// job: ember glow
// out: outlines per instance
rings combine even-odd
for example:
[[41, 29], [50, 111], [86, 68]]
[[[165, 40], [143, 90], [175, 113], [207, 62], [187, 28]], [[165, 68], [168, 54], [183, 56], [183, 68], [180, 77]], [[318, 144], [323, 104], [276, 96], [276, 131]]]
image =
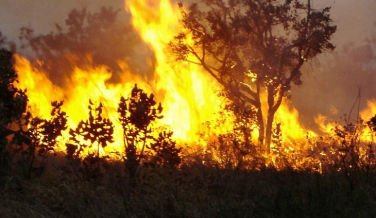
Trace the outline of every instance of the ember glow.
[[[69, 128], [75, 128], [81, 119], [87, 119], [89, 98], [97, 105], [101, 102], [104, 106], [104, 116], [110, 119], [115, 127], [114, 142], [105, 148], [105, 152], [120, 151], [124, 150], [122, 131], [118, 118], [117, 107], [121, 96], [127, 97], [135, 83], [147, 93], [154, 93], [157, 102], [161, 102], [163, 107], [163, 118], [160, 124], [169, 126], [174, 133], [173, 137], [183, 146], [189, 147], [193, 144], [204, 149], [206, 145], [205, 138], [225, 134], [233, 129], [235, 119], [232, 113], [222, 114], [226, 100], [218, 95], [222, 87], [209, 76], [200, 66], [183, 62], [177, 62], [169, 46], [175, 35], [181, 31], [180, 12], [177, 4], [173, 4], [168, 0], [153, 1], [143, 0], [126, 0], [124, 9], [131, 14], [133, 27], [137, 30], [143, 41], [149, 45], [156, 57], [156, 64], [153, 76], [149, 79], [129, 70], [125, 61], [119, 60], [121, 80], [116, 83], [109, 83], [112, 74], [106, 66], [94, 66], [88, 53], [85, 69], [76, 67], [70, 75], [62, 79], [65, 85], [61, 87], [52, 83], [48, 77], [49, 72], [40, 72], [27, 60], [19, 55], [15, 56], [16, 61], [15, 66], [19, 76], [19, 88], [27, 89], [32, 115], [49, 118], [51, 109], [50, 102], [64, 100], [63, 109], [69, 117]], [[291, 106], [289, 100], [285, 99], [275, 116], [275, 123], [280, 123], [282, 148], [273, 143], [276, 153], [264, 154], [273, 164], [277, 160], [276, 155], [282, 151], [290, 158], [301, 158], [296, 162], [304, 165], [307, 161], [311, 161], [320, 166], [320, 160], [305, 159], [310, 154], [315, 152], [316, 147], [307, 142], [307, 137], [314, 138], [320, 134], [306, 129], [299, 122], [299, 112]], [[323, 132], [330, 133], [336, 124], [326, 121], [325, 117], [318, 115], [316, 121]], [[369, 108], [361, 113], [362, 119], [368, 119], [376, 113], [376, 103], [369, 101]], [[221, 119], [225, 121], [206, 131], [203, 138], [202, 134], [206, 122], [216, 122]], [[68, 139], [68, 132], [62, 138], [62, 143], [66, 143]], [[256, 145], [257, 128], [253, 132]]]

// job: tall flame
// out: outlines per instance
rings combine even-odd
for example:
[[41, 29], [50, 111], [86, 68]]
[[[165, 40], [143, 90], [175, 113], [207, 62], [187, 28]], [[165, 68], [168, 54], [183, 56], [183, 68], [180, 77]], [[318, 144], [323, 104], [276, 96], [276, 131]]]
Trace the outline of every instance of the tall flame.
[[[222, 87], [215, 81], [198, 65], [175, 61], [175, 57], [169, 47], [169, 42], [173, 40], [176, 33], [181, 31], [180, 16], [180, 11], [177, 5], [173, 6], [168, 0], [155, 1], [141, 0], [126, 1], [126, 10], [132, 14], [132, 24], [142, 38], [154, 52], [156, 59], [156, 64], [153, 79], [149, 80], [129, 71], [127, 65], [124, 61], [118, 61], [121, 69], [119, 83], [113, 84], [108, 82], [112, 75], [106, 66], [94, 66], [89, 54], [84, 68], [76, 67], [69, 77], [63, 77], [65, 84], [62, 88], [53, 84], [49, 79], [46, 72], [42, 72], [33, 67], [28, 60], [16, 54], [16, 69], [19, 73], [20, 81], [19, 87], [27, 91], [34, 116], [48, 117], [51, 109], [50, 102], [57, 100], [64, 100], [63, 108], [69, 116], [69, 128], [75, 128], [79, 121], [87, 118], [87, 107], [89, 99], [97, 103], [102, 102], [106, 109], [106, 115], [111, 119], [115, 126], [115, 142], [112, 146], [117, 149], [122, 146], [121, 133], [116, 110], [120, 96], [127, 96], [135, 82], [148, 93], [154, 93], [158, 102], [162, 102], [164, 109], [164, 117], [160, 123], [170, 126], [174, 132], [175, 139], [187, 142], [194, 142], [199, 140], [199, 134], [204, 122], [218, 120], [222, 116], [219, 112], [225, 100], [216, 94]], [[284, 103], [276, 116], [276, 122], [281, 122], [283, 128], [289, 129], [288, 134], [284, 139], [304, 137], [304, 130], [298, 122], [298, 112]], [[216, 134], [223, 133], [232, 130], [231, 114], [229, 120], [219, 128], [211, 130]], [[72, 60], [78, 59], [72, 56]]]
[[208, 74], [202, 73], [200, 66], [175, 61], [174, 55], [169, 48], [169, 43], [181, 29], [180, 18], [180, 12], [176, 4], [175, 8], [168, 0], [154, 1], [144, 1], [133, 0], [129, 1], [125, 1], [127, 10], [132, 14], [132, 24], [139, 33], [144, 41], [150, 45], [154, 52], [157, 60], [154, 76], [157, 93], [163, 92], [165, 94], [164, 98], [169, 100], [164, 102], [166, 120], [165, 118], [164, 123], [172, 126], [176, 135], [180, 138], [186, 140], [192, 140], [197, 139], [197, 133], [201, 125], [204, 121], [212, 119], [221, 101], [215, 93], [219, 89], [219, 85], [210, 78]]
[[[161, 124], [170, 126], [174, 133], [174, 138], [181, 142], [194, 144], [200, 142], [200, 132], [205, 132], [203, 122], [221, 120], [208, 134], [216, 135], [232, 131], [234, 116], [230, 113], [223, 113], [223, 107], [225, 100], [217, 94], [222, 87], [215, 81], [198, 65], [182, 62], [177, 62], [169, 46], [169, 42], [173, 40], [176, 33], [181, 32], [180, 13], [178, 5], [174, 5], [168, 0], [153, 1], [149, 0], [126, 0], [125, 5], [126, 10], [131, 13], [133, 25], [145, 43], [149, 45], [156, 57], [156, 63], [153, 76], [147, 78], [130, 71], [125, 61], [118, 60], [121, 71], [117, 72], [120, 76], [118, 83], [109, 83], [112, 74], [107, 67], [94, 65], [89, 54], [86, 58], [87, 65], [83, 67], [75, 67], [72, 73], [64, 78], [65, 85], [59, 86], [52, 83], [48, 77], [48, 73], [37, 70], [29, 61], [19, 55], [14, 56], [16, 60], [15, 67], [18, 72], [20, 81], [19, 88], [26, 89], [29, 97], [29, 104], [34, 115], [46, 118], [50, 116], [51, 107], [50, 102], [57, 100], [64, 100], [63, 110], [67, 112], [69, 119], [69, 128], [75, 128], [80, 121], [87, 118], [87, 109], [89, 98], [98, 105], [100, 101], [104, 106], [105, 114], [115, 125], [114, 142], [105, 149], [110, 151], [123, 149], [122, 136], [122, 129], [118, 120], [117, 107], [121, 96], [128, 97], [132, 87], [135, 83], [146, 92], [155, 94], [157, 101], [162, 103], [164, 110]], [[290, 105], [289, 101], [285, 98], [275, 116], [275, 123], [280, 123], [282, 134], [281, 140], [284, 145], [285, 153], [289, 154], [298, 151], [313, 149], [311, 145], [305, 141], [307, 134], [311, 136], [318, 136], [314, 132], [308, 131], [299, 124], [299, 112]], [[318, 115], [315, 121], [319, 124], [322, 131], [329, 133], [336, 123], [328, 123], [324, 116]], [[365, 120], [376, 113], [376, 103], [369, 102], [369, 108], [360, 114]], [[68, 141], [68, 133], [65, 133], [63, 140]], [[269, 157], [273, 162], [277, 158]], [[258, 134], [257, 127], [253, 134]]]
[[[48, 118], [52, 108], [49, 103], [56, 100], [64, 100], [63, 110], [67, 112], [69, 119], [69, 128], [75, 128], [80, 121], [87, 118], [87, 108], [89, 99], [98, 104], [104, 103], [106, 116], [111, 119], [115, 127], [115, 142], [109, 147], [122, 150], [122, 134], [117, 112], [118, 103], [121, 96], [128, 97], [132, 86], [136, 83], [148, 93], [152, 93], [156, 96], [156, 100], [161, 102], [164, 108], [162, 124], [170, 126], [174, 133], [174, 139], [186, 142], [198, 141], [200, 128], [206, 120], [214, 120], [222, 100], [216, 94], [220, 87], [207, 75], [201, 72], [199, 66], [192, 65], [175, 61], [174, 56], [167, 45], [173, 38], [179, 26], [179, 11], [166, 1], [151, 4], [144, 1], [132, 1], [127, 5], [133, 16], [133, 25], [139, 32], [145, 42], [149, 44], [155, 54], [157, 62], [154, 73], [153, 80], [149, 80], [129, 71], [127, 65], [124, 61], [118, 61], [122, 71], [120, 75], [121, 81], [115, 84], [108, 82], [112, 75], [106, 66], [94, 66], [90, 54], [86, 58], [86, 66], [80, 68], [76, 67], [70, 75], [65, 77], [63, 87], [56, 86], [49, 80], [47, 72], [41, 72], [27, 60], [19, 55], [15, 56], [16, 62], [15, 67], [19, 74], [19, 88], [26, 89], [33, 115]], [[66, 141], [69, 135], [65, 134]], [[78, 59], [72, 56], [72, 60]]]

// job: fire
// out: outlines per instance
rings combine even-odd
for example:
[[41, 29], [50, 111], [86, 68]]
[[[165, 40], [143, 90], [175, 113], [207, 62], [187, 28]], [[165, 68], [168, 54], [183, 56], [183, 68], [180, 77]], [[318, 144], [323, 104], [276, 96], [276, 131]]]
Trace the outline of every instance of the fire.
[[[148, 93], [154, 93], [158, 102], [162, 102], [164, 109], [163, 117], [161, 124], [170, 126], [174, 133], [174, 138], [185, 143], [199, 141], [199, 134], [205, 122], [217, 120], [224, 114], [219, 113], [225, 100], [217, 95], [222, 87], [217, 83], [197, 65], [181, 62], [176, 62], [174, 55], [171, 51], [168, 44], [181, 29], [180, 18], [180, 12], [177, 5], [173, 6], [168, 0], [154, 1], [145, 1], [126, 1], [126, 8], [132, 15], [132, 22], [134, 27], [139, 33], [142, 38], [154, 52], [156, 57], [156, 65], [153, 77], [151, 81], [129, 71], [127, 65], [124, 61], [119, 60], [119, 65], [122, 70], [120, 74], [121, 81], [115, 84], [108, 83], [112, 75], [105, 66], [94, 66], [89, 54], [86, 58], [86, 65], [83, 69], [76, 67], [69, 77], [63, 77], [65, 84], [62, 88], [54, 84], [49, 80], [47, 72], [42, 72], [33, 67], [31, 63], [23, 57], [16, 55], [16, 69], [19, 73], [20, 82], [19, 87], [27, 90], [32, 110], [34, 116], [48, 117], [51, 109], [50, 102], [57, 100], [64, 100], [63, 110], [67, 112], [69, 119], [69, 128], [75, 128], [80, 120], [87, 118], [87, 108], [89, 99], [98, 104], [103, 102], [106, 116], [111, 119], [115, 127], [115, 142], [108, 149], [121, 150], [123, 146], [121, 129], [116, 111], [120, 97], [128, 95], [132, 86], [136, 83]], [[288, 129], [283, 141], [300, 138], [304, 138], [304, 130], [298, 122], [298, 112], [290, 107], [284, 102], [276, 116], [276, 122], [282, 123], [282, 129]], [[232, 128], [233, 114], [227, 114], [225, 123], [219, 127], [211, 130], [214, 135], [229, 132]], [[78, 57], [69, 58], [73, 63]], [[66, 133], [64, 141], [68, 138]], [[257, 128], [253, 134], [257, 134]]]
[[[360, 117], [366, 121], [370, 119], [372, 117], [376, 115], [376, 100], [371, 100], [367, 101], [367, 108], [360, 112]], [[366, 128], [364, 132], [364, 136], [365, 140], [369, 142], [373, 142], [373, 134], [369, 128]]]
[[48, 78], [46, 72], [41, 72], [32, 66], [28, 60], [18, 55], [15, 55], [16, 62], [15, 67], [18, 73], [20, 81], [18, 87], [22, 89], [27, 89], [27, 94], [29, 98], [29, 103], [32, 107], [32, 113], [39, 116], [48, 117], [50, 113], [52, 108], [50, 104], [52, 101], [63, 98], [62, 91], [60, 87], [54, 85]]
[[367, 103], [368, 108], [367, 106], [367, 108], [360, 112], [360, 115], [362, 119], [368, 119], [375, 115], [376, 113], [376, 100], [368, 100]]
[[175, 55], [170, 51], [169, 42], [173, 40], [176, 33], [181, 30], [180, 18], [180, 12], [177, 5], [173, 6], [168, 0], [154, 1], [139, 1], [134, 0], [125, 2], [126, 8], [132, 15], [132, 23], [145, 42], [148, 43], [155, 53], [157, 61], [157, 65], [154, 72], [155, 86], [157, 93], [165, 93], [164, 99], [170, 99], [162, 103], [166, 109], [164, 123], [173, 127], [175, 135], [181, 139], [190, 141], [198, 139], [197, 132], [199, 131], [201, 124], [207, 120], [214, 119], [213, 115], [218, 111], [218, 107], [221, 100], [215, 93], [220, 89], [219, 85], [208, 75], [202, 72], [202, 70], [199, 66], [175, 61]]
[[319, 125], [321, 131], [325, 133], [329, 133], [338, 125], [334, 122], [329, 122], [327, 117], [321, 114], [319, 114], [314, 118], [315, 123]]
[[[57, 100], [64, 100], [63, 110], [67, 112], [69, 119], [69, 128], [75, 128], [80, 120], [87, 119], [89, 98], [96, 104], [103, 103], [106, 116], [110, 118], [115, 127], [115, 142], [107, 149], [122, 151], [123, 147], [121, 126], [118, 121], [117, 107], [121, 96], [127, 97], [133, 85], [137, 83], [146, 93], [152, 93], [156, 96], [156, 100], [162, 102], [164, 109], [164, 117], [161, 121], [161, 125], [169, 125], [174, 132], [174, 138], [179, 141], [190, 142], [200, 139], [198, 133], [203, 123], [207, 120], [213, 120], [223, 100], [215, 94], [220, 89], [208, 75], [201, 72], [198, 66], [176, 62], [173, 55], [168, 46], [168, 42], [172, 40], [179, 25], [179, 11], [167, 1], [162, 1], [158, 4], [150, 5], [140, 1], [133, 1], [129, 6], [133, 16], [133, 24], [143, 38], [155, 52], [157, 63], [154, 74], [154, 79], [150, 81], [129, 71], [127, 65], [124, 61], [119, 60], [119, 65], [122, 70], [120, 74], [121, 81], [115, 84], [108, 83], [112, 75], [105, 66], [94, 66], [89, 54], [86, 58], [86, 66], [81, 68], [76, 67], [70, 75], [64, 78], [65, 85], [61, 87], [55, 85], [49, 80], [47, 72], [41, 72], [27, 60], [19, 55], [15, 56], [16, 62], [15, 67], [19, 74], [19, 88], [26, 89], [30, 100], [29, 105], [34, 116], [49, 117], [51, 109], [50, 102]], [[77, 56], [69, 58], [73, 64]], [[66, 133], [64, 141], [69, 139]]]
[[[15, 67], [18, 72], [20, 81], [18, 88], [27, 89], [27, 94], [29, 98], [29, 105], [34, 116], [49, 118], [51, 109], [50, 102], [64, 100], [63, 109], [69, 117], [69, 128], [75, 128], [81, 120], [87, 119], [89, 98], [96, 105], [103, 104], [104, 116], [112, 121], [114, 128], [114, 142], [106, 147], [107, 152], [124, 150], [122, 129], [118, 119], [117, 107], [121, 96], [128, 97], [132, 87], [136, 84], [147, 93], [153, 93], [157, 101], [162, 103], [164, 117], [158, 125], [168, 125], [174, 133], [173, 137], [182, 144], [201, 144], [202, 148], [206, 146], [204, 139], [233, 131], [235, 118], [232, 113], [223, 111], [226, 99], [216, 94], [223, 88], [207, 74], [199, 65], [182, 62], [177, 62], [169, 46], [169, 42], [173, 40], [176, 33], [181, 32], [180, 15], [178, 5], [174, 5], [168, 0], [153, 1], [143, 0], [130, 0], [125, 2], [125, 9], [132, 14], [132, 25], [137, 30], [144, 42], [148, 44], [155, 54], [156, 62], [153, 76], [147, 78], [130, 71], [125, 61], [118, 59], [120, 80], [116, 83], [109, 83], [113, 73], [105, 66], [98, 66], [93, 63], [89, 53], [86, 59], [86, 66], [74, 68], [70, 75], [63, 78], [64, 82], [62, 86], [54, 85], [48, 77], [48, 72], [43, 72], [33, 67], [31, 63], [20, 55], [15, 55]], [[307, 135], [316, 138], [318, 134], [304, 128], [299, 122], [299, 112], [291, 106], [289, 101], [285, 99], [276, 114], [274, 124], [280, 123], [282, 147], [278, 148], [276, 142], [271, 146], [278, 152], [282, 152], [290, 158], [297, 158], [296, 152], [303, 153], [296, 162], [303, 164], [306, 160], [304, 155], [309, 152], [313, 152], [315, 147], [306, 141]], [[337, 123], [328, 123], [323, 115], [318, 115], [315, 120], [323, 132], [330, 133]], [[366, 119], [376, 113], [376, 102], [368, 102], [369, 108], [360, 115]], [[278, 158], [275, 153], [263, 155], [275, 165]], [[217, 122], [206, 131], [204, 122]], [[256, 140], [258, 132], [257, 126], [252, 133], [252, 138]], [[69, 137], [67, 131], [62, 140], [65, 144]], [[72, 63], [77, 57], [71, 57]], [[327, 153], [318, 152], [323, 156]]]
[[281, 123], [281, 126], [282, 130], [285, 130], [287, 135], [284, 139], [284, 143], [289, 143], [293, 145], [295, 139], [296, 140], [300, 140], [304, 139], [308, 132], [311, 136], [317, 136], [315, 135], [317, 134], [312, 131], [305, 129], [299, 122], [299, 112], [294, 108], [290, 105], [291, 103], [285, 99], [284, 100], [280, 107], [276, 113], [275, 120], [276, 123]]

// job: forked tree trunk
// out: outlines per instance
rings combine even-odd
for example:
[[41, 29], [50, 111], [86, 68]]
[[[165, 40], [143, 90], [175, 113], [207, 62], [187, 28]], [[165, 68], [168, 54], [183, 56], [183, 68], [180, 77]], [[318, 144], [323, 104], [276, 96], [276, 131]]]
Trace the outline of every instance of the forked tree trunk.
[[270, 147], [272, 140], [272, 133], [273, 127], [274, 117], [276, 110], [269, 112], [266, 121], [267, 121], [266, 126], [263, 120], [262, 113], [257, 112], [257, 116], [259, 128], [258, 146], [261, 148], [260, 151], [264, 151], [268, 153], [270, 153]]
[[270, 154], [270, 148], [272, 141], [272, 134], [274, 118], [276, 112], [281, 104], [282, 100], [283, 92], [281, 89], [278, 94], [279, 96], [276, 100], [275, 97], [274, 88], [275, 87], [271, 86], [267, 89], [268, 100], [267, 98], [268, 104], [268, 113], [266, 119], [265, 138], [265, 144], [266, 152]]

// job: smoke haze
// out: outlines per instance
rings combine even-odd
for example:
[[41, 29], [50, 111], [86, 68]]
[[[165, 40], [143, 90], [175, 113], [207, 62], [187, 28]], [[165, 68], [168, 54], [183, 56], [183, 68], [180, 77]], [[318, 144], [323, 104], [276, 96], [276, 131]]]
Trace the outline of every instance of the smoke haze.
[[[298, 109], [302, 121], [307, 127], [317, 130], [317, 126], [314, 123], [314, 117], [319, 113], [338, 121], [341, 116], [351, 114], [355, 120], [359, 104], [361, 110], [365, 108], [368, 100], [376, 99], [376, 58], [375, 54], [376, 42], [376, 18], [373, 13], [376, 9], [376, 1], [372, 1], [362, 0], [358, 1], [344, 0], [314, 0], [314, 5], [319, 8], [326, 6], [332, 6], [331, 15], [334, 22], [337, 26], [337, 30], [332, 39], [336, 47], [334, 52], [321, 55], [311, 63], [306, 65], [304, 69], [303, 84], [301, 87], [294, 87], [292, 91], [292, 99], [294, 106]], [[360, 93], [360, 102], [356, 102], [357, 98]]]

